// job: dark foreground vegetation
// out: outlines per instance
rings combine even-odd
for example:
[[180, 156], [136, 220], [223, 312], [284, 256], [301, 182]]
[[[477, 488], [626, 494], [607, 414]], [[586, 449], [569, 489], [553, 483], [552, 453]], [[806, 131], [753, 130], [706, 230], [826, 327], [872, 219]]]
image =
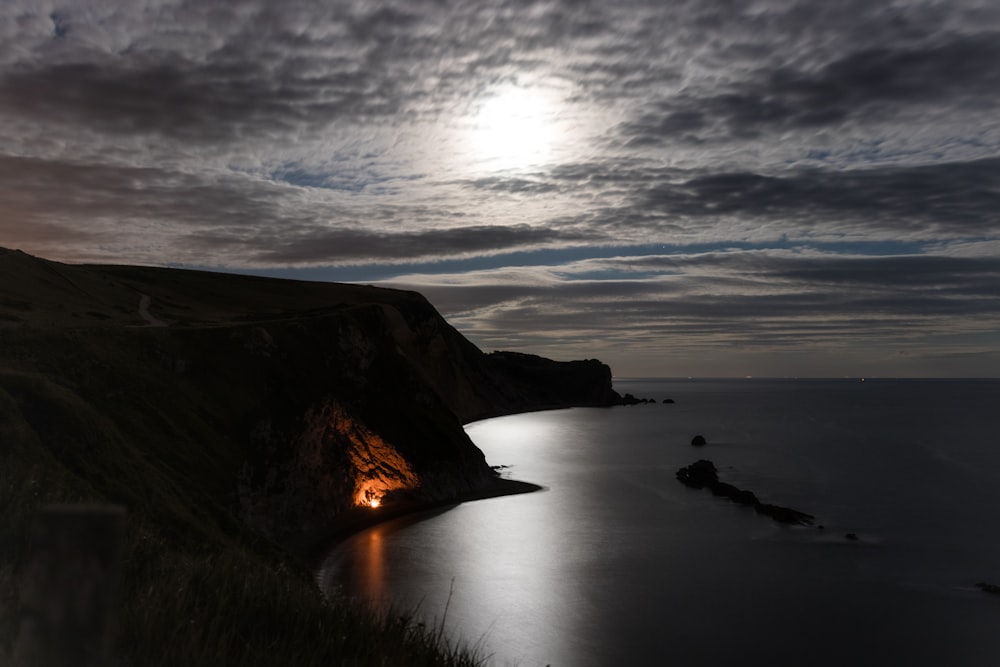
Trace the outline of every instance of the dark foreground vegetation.
[[[230, 531], [207, 529], [208, 523], [184, 521], [183, 514], [195, 510], [168, 489], [156, 489], [157, 479], [131, 477], [118, 484], [146, 484], [150, 496], [175, 504], [159, 510], [133, 505], [129, 514], [114, 652], [122, 664], [135, 666], [220, 665], [260, 666], [401, 665], [473, 666], [483, 662], [473, 649], [458, 648], [446, 641], [439, 630], [419, 624], [407, 614], [381, 614], [350, 600], [322, 597], [309, 571], [273, 545], [233, 525]], [[33, 513], [45, 504], [104, 502], [128, 496], [129, 491], [105, 480], [106, 494], [97, 492], [82, 476], [65, 468], [16, 423], [0, 421], [0, 602], [0, 664], [10, 664], [17, 634], [19, 575], [25, 555], [23, 547]]]

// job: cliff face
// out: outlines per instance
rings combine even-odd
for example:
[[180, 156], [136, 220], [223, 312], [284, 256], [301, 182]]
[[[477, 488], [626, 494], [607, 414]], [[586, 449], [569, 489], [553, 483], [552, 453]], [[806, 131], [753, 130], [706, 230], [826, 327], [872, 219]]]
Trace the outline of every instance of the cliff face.
[[489, 417], [533, 410], [571, 406], [600, 406], [617, 404], [621, 399], [612, 389], [612, 375], [609, 367], [597, 360], [559, 362], [528, 354], [513, 352], [494, 352], [486, 355], [452, 327], [421, 297], [414, 296], [414, 300], [402, 305], [382, 307], [394, 343], [403, 356], [418, 369], [424, 381], [439, 395], [449, 408], [463, 423]]
[[419, 293], [356, 286], [276, 280], [187, 271], [130, 267], [67, 266], [0, 249], [0, 411], [22, 445], [50, 455], [107, 497], [171, 522], [209, 522], [224, 527], [235, 517], [255, 530], [279, 539], [318, 527], [358, 507], [403, 497], [419, 500], [444, 499], [479, 488], [493, 477], [484, 457], [464, 433], [463, 421], [524, 410], [577, 405], [615, 404], [609, 368], [596, 361], [560, 363], [515, 353], [484, 354], [449, 325]]

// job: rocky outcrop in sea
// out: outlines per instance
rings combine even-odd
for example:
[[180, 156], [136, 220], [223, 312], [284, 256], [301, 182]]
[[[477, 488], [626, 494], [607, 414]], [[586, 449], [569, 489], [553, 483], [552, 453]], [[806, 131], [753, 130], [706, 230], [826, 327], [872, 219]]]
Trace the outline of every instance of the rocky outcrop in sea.
[[696, 489], [708, 488], [714, 495], [724, 497], [738, 504], [751, 507], [758, 513], [769, 517], [781, 523], [799, 525], [812, 525], [815, 519], [812, 515], [790, 508], [761, 502], [753, 492], [735, 487], [718, 479], [718, 472], [713, 462], [704, 458], [676, 471], [676, 478], [688, 487]]

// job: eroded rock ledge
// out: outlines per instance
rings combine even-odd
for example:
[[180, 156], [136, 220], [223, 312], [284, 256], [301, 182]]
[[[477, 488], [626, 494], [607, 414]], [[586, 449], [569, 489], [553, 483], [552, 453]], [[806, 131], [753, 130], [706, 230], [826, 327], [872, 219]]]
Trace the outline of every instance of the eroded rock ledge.
[[984, 582], [980, 582], [976, 584], [977, 588], [984, 592], [989, 594], [994, 595], [1000, 596], [1000, 585]]
[[689, 487], [697, 489], [708, 488], [713, 494], [727, 498], [738, 504], [751, 507], [758, 513], [769, 517], [780, 523], [798, 525], [812, 525], [816, 517], [794, 509], [761, 502], [752, 491], [740, 489], [727, 483], [718, 480], [718, 471], [711, 460], [701, 459], [677, 471], [676, 476], [679, 481]]

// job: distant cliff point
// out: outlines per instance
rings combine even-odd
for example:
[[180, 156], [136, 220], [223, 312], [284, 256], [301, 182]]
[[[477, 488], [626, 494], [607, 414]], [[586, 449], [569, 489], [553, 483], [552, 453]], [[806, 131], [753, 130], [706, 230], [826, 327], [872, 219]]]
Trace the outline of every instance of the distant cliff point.
[[596, 360], [560, 362], [512, 352], [483, 353], [444, 320], [420, 293], [364, 286], [294, 281], [184, 270], [127, 266], [65, 265], [0, 248], [0, 410], [8, 438], [26, 452], [51, 457], [102, 496], [148, 514], [154, 520], [212, 533], [250, 530], [280, 540], [315, 529], [348, 512], [403, 497], [424, 502], [463, 496], [488, 484], [494, 477], [480, 450], [466, 437], [462, 423], [485, 417], [553, 407], [618, 404], [608, 367]]

